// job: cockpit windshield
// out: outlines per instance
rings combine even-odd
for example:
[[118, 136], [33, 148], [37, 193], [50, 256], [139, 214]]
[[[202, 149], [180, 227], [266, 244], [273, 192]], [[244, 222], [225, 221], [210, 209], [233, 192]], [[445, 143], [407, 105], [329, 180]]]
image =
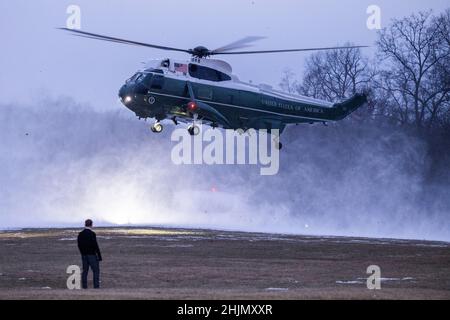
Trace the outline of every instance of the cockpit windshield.
[[141, 84], [148, 88], [152, 88], [161, 89], [164, 83], [164, 76], [162, 70], [158, 69], [148, 69], [144, 71], [146, 72], [139, 72], [135, 74], [125, 82], [127, 83], [140, 84]]
[[137, 82], [143, 79], [144, 75], [143, 73], [139, 72], [135, 74], [132, 77], [127, 80], [127, 84], [129, 82]]

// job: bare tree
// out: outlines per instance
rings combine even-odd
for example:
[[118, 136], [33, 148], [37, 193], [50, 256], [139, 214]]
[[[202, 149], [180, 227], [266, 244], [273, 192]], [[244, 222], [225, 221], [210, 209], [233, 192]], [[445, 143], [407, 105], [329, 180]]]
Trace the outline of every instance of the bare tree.
[[448, 45], [450, 45], [450, 8], [436, 18], [435, 19], [436, 26], [437, 26], [441, 36], [447, 44]]
[[439, 117], [445, 113], [448, 106], [450, 88], [448, 83], [450, 50], [447, 33], [449, 12], [434, 18], [430, 12], [422, 12], [400, 20], [396, 20], [386, 29], [380, 32], [378, 42], [379, 56], [384, 60], [384, 67], [378, 80], [378, 87], [384, 92], [385, 98], [391, 106], [391, 114], [401, 123], [414, 123], [418, 128], [429, 127], [433, 126]]
[[285, 91], [289, 93], [293, 93], [295, 92], [298, 85], [297, 80], [295, 80], [295, 74], [291, 69], [287, 68], [285, 69], [284, 69], [282, 77], [280, 82], [279, 85], [282, 90]]
[[443, 59], [436, 64], [433, 71], [434, 78], [433, 79], [435, 84], [442, 88], [441, 96], [437, 96], [432, 101], [432, 110], [436, 111], [435, 113], [436, 117], [435, 118], [439, 125], [443, 125], [450, 129], [450, 52], [450, 9], [447, 9], [444, 13], [435, 18], [434, 22], [437, 29], [438, 29], [439, 35], [442, 40], [441, 47], [442, 50], [447, 53]]
[[368, 60], [362, 54], [360, 48], [353, 48], [349, 49], [341, 49], [315, 53], [309, 57], [306, 61], [305, 73], [302, 84], [297, 87], [297, 91], [302, 94], [330, 101], [338, 101], [349, 97], [359, 91], [366, 90], [368, 84], [373, 76], [373, 74], [368, 65]]

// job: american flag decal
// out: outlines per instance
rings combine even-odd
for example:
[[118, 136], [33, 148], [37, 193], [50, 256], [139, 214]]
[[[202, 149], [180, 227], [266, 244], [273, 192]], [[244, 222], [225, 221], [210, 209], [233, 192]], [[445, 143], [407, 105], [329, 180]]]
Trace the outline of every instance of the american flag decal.
[[174, 64], [174, 68], [176, 72], [181, 72], [186, 74], [187, 72], [187, 64], [175, 63]]

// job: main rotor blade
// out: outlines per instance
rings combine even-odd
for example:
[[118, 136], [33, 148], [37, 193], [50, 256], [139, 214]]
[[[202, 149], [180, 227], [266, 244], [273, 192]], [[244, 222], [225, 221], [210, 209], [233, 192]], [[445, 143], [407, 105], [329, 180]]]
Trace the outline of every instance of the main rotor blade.
[[266, 37], [256, 36], [248, 36], [246, 37], [241, 39], [233, 42], [221, 47], [211, 51], [215, 54], [216, 54], [227, 51], [232, 50], [243, 48], [250, 47], [249, 43], [259, 40], [263, 39]]
[[58, 28], [58, 29], [71, 32], [77, 36], [84, 37], [92, 39], [107, 41], [119, 43], [124, 44], [134, 45], [148, 47], [158, 49], [183, 52], [192, 53], [188, 50], [182, 49], [151, 44], [139, 42], [123, 39], [113, 37], [97, 34], [82, 31], [73, 29], [65, 28]]
[[252, 54], [271, 53], [275, 53], [292, 52], [313, 51], [334, 50], [343, 49], [360, 48], [364, 48], [369, 46], [344, 46], [342, 47], [336, 47], [316, 48], [294, 49], [271, 50], [253, 51], [248, 51], [226, 52], [211, 52], [211, 55], [224, 54], [229, 54], [227, 55], [236, 54]]

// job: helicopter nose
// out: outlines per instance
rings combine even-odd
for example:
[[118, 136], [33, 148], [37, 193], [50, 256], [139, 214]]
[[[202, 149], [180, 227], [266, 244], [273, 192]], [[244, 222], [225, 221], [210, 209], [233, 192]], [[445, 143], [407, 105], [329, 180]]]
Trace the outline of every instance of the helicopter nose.
[[133, 95], [132, 88], [126, 85], [123, 85], [120, 89], [118, 94], [121, 101], [125, 106], [129, 107], [133, 99]]
[[118, 94], [120, 98], [123, 98], [125, 95], [126, 89], [126, 85], [124, 85], [119, 89], [119, 93]]

